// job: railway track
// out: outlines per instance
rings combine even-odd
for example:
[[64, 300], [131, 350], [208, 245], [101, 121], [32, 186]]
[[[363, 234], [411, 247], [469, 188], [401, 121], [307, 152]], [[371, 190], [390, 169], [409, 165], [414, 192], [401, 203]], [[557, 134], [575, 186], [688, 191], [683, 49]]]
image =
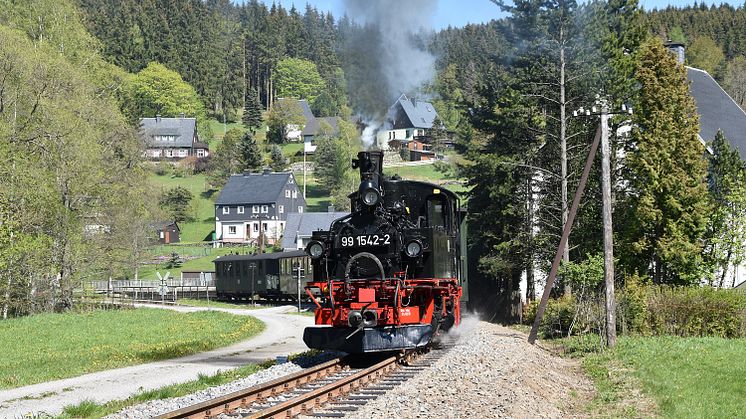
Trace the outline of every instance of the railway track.
[[398, 356], [391, 356], [378, 359], [373, 363], [347, 357], [333, 360], [262, 384], [190, 406], [158, 416], [158, 419], [195, 418], [291, 418], [300, 415], [315, 417], [343, 417], [355, 411], [362, 406], [413, 377], [443, 355], [447, 347], [426, 352], [411, 352]]

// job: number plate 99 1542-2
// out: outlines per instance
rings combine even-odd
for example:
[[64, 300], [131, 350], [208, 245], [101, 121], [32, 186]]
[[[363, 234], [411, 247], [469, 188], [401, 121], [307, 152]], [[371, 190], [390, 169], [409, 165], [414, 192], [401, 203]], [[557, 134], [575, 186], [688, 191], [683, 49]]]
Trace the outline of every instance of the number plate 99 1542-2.
[[342, 236], [341, 243], [342, 247], [354, 247], [377, 246], [383, 246], [390, 245], [391, 241], [391, 234], [374, 234], [370, 235]]

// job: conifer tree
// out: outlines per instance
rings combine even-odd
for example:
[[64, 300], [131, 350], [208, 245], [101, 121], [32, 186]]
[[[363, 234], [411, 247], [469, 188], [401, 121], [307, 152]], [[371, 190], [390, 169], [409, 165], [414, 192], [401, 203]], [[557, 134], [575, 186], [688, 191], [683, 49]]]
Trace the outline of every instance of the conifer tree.
[[705, 150], [698, 137], [699, 125], [695, 104], [690, 94], [685, 70], [658, 39], [650, 39], [641, 46], [636, 66], [636, 79], [640, 85], [633, 122], [632, 143], [626, 158], [626, 180], [629, 186], [627, 192], [623, 260], [627, 273], [649, 274], [655, 283], [688, 285], [696, 283], [704, 277], [702, 258], [703, 235], [710, 209], [707, 193]]
[[244, 112], [242, 118], [244, 124], [253, 134], [262, 125], [262, 110], [257, 91], [253, 88], [248, 88], [247, 95], [245, 102]]

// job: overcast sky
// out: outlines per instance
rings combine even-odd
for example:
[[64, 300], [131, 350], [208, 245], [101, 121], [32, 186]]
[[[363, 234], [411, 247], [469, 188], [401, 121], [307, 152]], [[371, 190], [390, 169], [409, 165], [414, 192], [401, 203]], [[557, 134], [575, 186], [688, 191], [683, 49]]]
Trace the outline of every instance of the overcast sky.
[[[435, 29], [440, 29], [449, 26], [461, 27], [468, 23], [479, 23], [503, 16], [497, 6], [489, 0], [440, 0], [432, 3], [437, 4], [432, 23]], [[307, 2], [321, 11], [331, 11], [336, 19], [344, 14], [343, 0], [259, 0], [269, 5], [274, 2], [282, 4], [288, 8], [294, 4], [298, 10], [302, 13]], [[691, 4], [695, 1], [683, 0], [639, 0], [640, 4], [647, 10], [664, 8], [668, 5], [682, 6]], [[721, 2], [706, 1], [707, 4], [720, 4]], [[243, 0], [235, 0], [239, 2]]]

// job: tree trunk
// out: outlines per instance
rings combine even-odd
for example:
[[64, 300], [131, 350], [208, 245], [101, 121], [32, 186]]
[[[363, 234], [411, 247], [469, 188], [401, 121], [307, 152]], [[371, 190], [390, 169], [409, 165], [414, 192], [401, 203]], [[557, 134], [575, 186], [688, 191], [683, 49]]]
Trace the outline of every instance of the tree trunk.
[[[567, 143], [566, 134], [567, 130], [566, 121], [566, 95], [565, 66], [566, 68], [564, 42], [563, 29], [560, 29], [560, 78], [559, 82], [560, 86], [560, 132], [559, 139], [560, 143], [561, 177], [561, 200], [562, 222], [562, 228], [567, 223], [568, 217], [568, 178]], [[562, 260], [565, 263], [569, 262], [569, 250], [570, 246], [568, 238], [568, 243], [563, 252]], [[571, 285], [565, 281], [564, 284], [565, 295], [571, 295], [572, 292]]]

